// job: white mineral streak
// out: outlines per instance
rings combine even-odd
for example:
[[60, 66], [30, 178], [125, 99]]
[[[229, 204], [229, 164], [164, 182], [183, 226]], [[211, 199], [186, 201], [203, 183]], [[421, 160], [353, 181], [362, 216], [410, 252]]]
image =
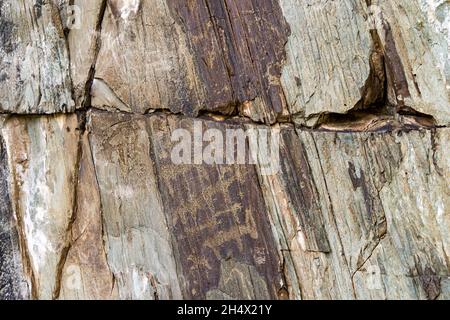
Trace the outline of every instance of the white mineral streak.
[[446, 81], [446, 88], [450, 93], [450, 2], [447, 0], [422, 0], [420, 3], [422, 10], [427, 13], [428, 22], [437, 34], [441, 34], [445, 40], [446, 36], [447, 49], [445, 49], [445, 43], [439, 48], [438, 46], [437, 54], [439, 57], [439, 69], [443, 72], [443, 76]]
[[121, 18], [125, 20], [127, 20], [130, 16], [131, 15], [135, 15], [138, 11], [140, 4], [141, 0], [119, 0], [118, 3]]
[[[290, 114], [302, 124], [315, 125], [323, 114], [341, 113], [346, 133], [294, 128], [290, 122], [269, 128], [280, 131], [280, 169], [267, 176], [262, 166], [178, 166], [169, 162], [171, 150], [167, 134], [178, 128], [189, 129], [195, 120], [222, 132], [232, 127], [262, 127], [249, 120], [214, 115], [208, 120], [177, 115], [182, 112], [193, 116], [206, 105], [204, 77], [211, 65], [229, 61], [230, 37], [218, 25], [235, 21], [208, 16], [208, 8], [203, 6], [205, 20], [182, 24], [176, 10], [198, 10], [200, 1], [189, 1], [185, 7], [169, 6], [169, 0], [62, 0], [58, 1], [0, 0], [0, 189], [0, 259], [7, 268], [0, 273], [0, 299], [14, 297], [20, 289], [23, 297], [42, 299], [172, 299], [199, 297], [209, 299], [450, 299], [450, 187], [450, 131], [446, 127], [450, 122], [450, 2], [446, 0], [372, 0], [370, 9], [366, 0], [278, 0], [290, 28], [281, 80]], [[400, 104], [433, 117], [440, 126], [433, 129], [385, 130], [389, 115], [369, 114], [368, 119], [384, 130], [361, 132], [369, 128], [346, 114], [360, 102], [373, 74], [374, 42], [370, 33], [376, 31], [385, 61], [396, 61], [395, 69], [405, 96], [400, 97], [387, 63], [377, 66], [388, 73], [386, 103], [396, 111]], [[265, 119], [255, 106], [264, 103], [258, 95], [251, 101], [239, 101], [243, 106], [229, 106], [252, 120]], [[83, 8], [80, 27], [64, 30], [68, 4]], [[247, 19], [245, 15], [228, 1], [231, 17], [244, 20], [233, 32], [243, 32], [249, 21], [272, 23], [261, 19]], [[194, 48], [209, 31], [217, 34], [211, 54]], [[246, 73], [227, 66], [224, 79]], [[211, 28], [207, 33], [194, 32], [202, 23]], [[320, 127], [336, 131], [337, 124], [332, 121]], [[395, 117], [415, 124], [413, 116]], [[270, 73], [270, 82], [279, 83], [279, 79]]]
[[22, 228], [26, 247], [21, 249], [26, 251], [34, 274], [37, 298], [48, 299], [52, 298], [56, 288], [58, 273], [58, 265], [64, 252], [64, 248], [68, 245], [68, 236], [67, 232], [73, 212], [74, 200], [74, 184], [77, 166], [78, 136], [75, 129], [77, 125], [77, 115], [67, 116], [61, 115], [56, 117], [23, 118], [17, 117], [8, 119], [3, 130], [3, 134], [7, 142], [10, 167], [13, 168], [11, 189], [15, 200], [15, 214], [23, 224]]

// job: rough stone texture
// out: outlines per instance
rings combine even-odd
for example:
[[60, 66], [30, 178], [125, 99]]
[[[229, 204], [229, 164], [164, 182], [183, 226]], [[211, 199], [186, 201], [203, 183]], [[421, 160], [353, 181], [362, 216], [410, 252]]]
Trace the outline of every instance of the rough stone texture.
[[290, 112], [299, 113], [308, 118], [314, 115], [327, 112], [345, 113], [355, 107], [361, 99], [361, 91], [369, 77], [371, 53], [373, 49], [373, 45], [367, 22], [364, 17], [365, 9], [362, 0], [339, 1], [313, 0], [280, 0], [283, 12], [291, 28], [291, 34], [286, 46], [287, 54], [287, 60], [284, 66], [282, 81], [288, 101]]
[[[49, 0], [0, 0], [0, 299], [444, 299], [450, 299], [450, 237], [449, 70], [449, 2], [445, 0], [241, 0]], [[236, 152], [231, 149], [222, 160], [204, 164], [195, 157], [214, 150], [211, 139], [226, 135], [231, 130], [262, 130], [281, 145], [269, 158], [262, 148], [252, 151], [252, 137], [242, 142], [257, 162], [232, 164], [225, 160]], [[180, 128], [188, 138], [196, 132], [210, 135], [200, 149], [197, 140], [191, 141], [193, 164], [175, 164], [171, 158], [178, 142], [170, 138]], [[235, 147], [240, 141], [231, 139], [224, 144]]]
[[[279, 237], [283, 242], [298, 276], [303, 299], [424, 299], [447, 298], [449, 293], [442, 283], [448, 282], [449, 276], [448, 253], [450, 217], [448, 213], [449, 190], [445, 172], [448, 168], [447, 151], [445, 145], [449, 134], [448, 130], [389, 133], [325, 133], [288, 129], [283, 135], [283, 146], [281, 158], [288, 164], [297, 163], [302, 164], [302, 170], [297, 172], [284, 165], [278, 176], [260, 176], [266, 200]], [[305, 200], [297, 202], [295, 197], [301, 197]], [[297, 155], [292, 162], [292, 154]], [[432, 145], [440, 146], [433, 150]]]
[[[449, 140], [450, 131], [446, 129], [435, 132], [413, 132], [396, 139], [399, 146], [402, 159], [394, 174], [380, 190], [379, 196], [384, 208], [387, 224], [387, 232], [386, 236], [375, 249], [366, 264], [376, 266], [381, 270], [381, 285], [379, 291], [367, 291], [358, 287], [362, 280], [370, 276], [367, 268], [360, 267], [355, 277], [355, 284], [358, 298], [395, 299], [421, 299], [450, 298], [450, 294], [448, 286], [450, 267], [448, 257], [450, 239], [448, 230], [450, 230], [448, 170], [449, 148], [445, 146]], [[431, 151], [427, 145], [433, 145], [436, 141], [440, 146]], [[405, 288], [402, 292], [395, 288]], [[391, 284], [398, 283], [396, 287]]]
[[213, 111], [218, 110], [227, 113], [233, 112], [236, 105], [240, 106], [241, 112], [246, 113], [257, 121], [274, 122], [278, 115], [287, 114], [287, 108], [280, 80], [282, 63], [285, 57], [284, 46], [286, 42], [289, 29], [276, 0], [256, 1], [247, 0], [237, 1], [224, 0], [218, 1], [203, 0], [189, 1], [168, 0], [169, 4], [173, 13], [182, 26], [187, 35], [207, 97], [205, 109]]
[[0, 134], [0, 224], [0, 300], [7, 300], [22, 299], [28, 297], [27, 292], [28, 290], [27, 285], [21, 271], [21, 260], [19, 248], [19, 240], [15, 222], [13, 216], [13, 211], [9, 187], [9, 176], [7, 152], [4, 140]]
[[176, 299], [181, 297], [174, 256], [161, 200], [157, 187], [154, 165], [150, 157], [151, 140], [147, 131], [145, 120], [127, 115], [118, 115], [102, 113], [93, 113], [89, 125], [92, 129], [91, 144], [101, 201], [107, 258], [111, 271], [114, 275], [119, 294], [122, 299]]
[[450, 5], [445, 0], [415, 1], [398, 0], [394, 1], [368, 0], [328, 1], [316, 0], [280, 0], [283, 12], [291, 28], [291, 34], [286, 47], [287, 53], [287, 60], [283, 70], [282, 82], [291, 113], [301, 115], [301, 121], [312, 125], [318, 121], [317, 116], [323, 113], [346, 113], [355, 108], [370, 107], [373, 103], [378, 108], [383, 107], [382, 95], [385, 95], [384, 103], [394, 106], [397, 111], [410, 113], [412, 110], [433, 116], [438, 124], [445, 125], [449, 124], [450, 100], [449, 73], [450, 75], [448, 15]]
[[397, 0], [393, 1], [374, 0], [371, 5], [379, 7], [376, 28], [384, 44], [391, 85], [390, 102], [403, 108], [412, 108], [419, 112], [431, 115], [435, 118], [438, 124], [448, 125], [450, 121], [450, 53], [449, 4], [446, 0], [410, 1]]
[[253, 165], [176, 165], [171, 162], [171, 152], [176, 143], [171, 142], [171, 132], [179, 128], [192, 132], [196, 126], [200, 126], [199, 132], [214, 129], [220, 130], [224, 134], [227, 129], [240, 129], [239, 125], [218, 124], [212, 121], [199, 121], [191, 119], [181, 119], [171, 116], [155, 116], [150, 118], [154, 157], [157, 166], [160, 189], [167, 218], [168, 227], [174, 244], [174, 249], [183, 280], [183, 297], [191, 299], [218, 298], [249, 299], [268, 299], [277, 297], [282, 281], [279, 270], [280, 260], [275, 249], [263, 197], [259, 187], [255, 169]]
[[[70, 61], [71, 75], [77, 107], [89, 106], [90, 93], [89, 89], [94, 76], [95, 67], [101, 42], [100, 41], [100, 32], [106, 4], [106, 0], [74, 0], [72, 6], [66, 6], [60, 11], [68, 15], [70, 15], [65, 17], [66, 26], [71, 23], [71, 28], [69, 29], [67, 38], [70, 55]], [[82, 10], [77, 11], [77, 7]]]
[[[32, 272], [28, 274], [39, 298], [75, 298], [172, 299], [236, 298], [349, 299], [383, 298], [424, 299], [448, 298], [449, 194], [448, 129], [391, 132], [343, 133], [297, 130], [290, 125], [281, 125], [281, 165], [278, 174], [262, 175], [260, 166], [244, 165], [175, 165], [169, 160], [173, 144], [169, 139], [176, 128], [191, 130], [200, 123], [202, 130], [214, 128], [223, 132], [227, 129], [248, 128], [254, 125], [227, 121], [199, 120], [163, 114], [143, 116], [98, 111], [89, 114], [86, 133], [80, 138], [75, 117], [60, 116], [52, 121], [41, 118], [9, 119], [4, 130], [11, 148], [11, 162], [15, 168], [13, 185], [21, 194], [13, 193], [20, 221], [26, 221], [23, 234]], [[66, 152], [65, 161], [58, 170], [54, 168], [45, 174], [45, 164], [39, 171], [35, 163], [39, 152], [44, 152], [43, 159], [63, 148]], [[33, 185], [59, 197], [59, 212], [67, 212], [66, 217], [51, 215], [56, 209], [51, 196], [32, 198]], [[54, 131], [44, 147], [35, 136], [36, 129], [50, 128]], [[73, 209], [74, 181], [78, 181], [76, 214], [72, 217]], [[45, 240], [55, 251], [35, 242]], [[20, 132], [21, 141], [13, 141], [14, 133]], [[53, 219], [40, 220], [40, 212]], [[32, 187], [28, 177], [34, 174]], [[81, 155], [77, 162], [76, 149]]]
[[0, 112], [15, 113], [47, 113], [70, 112], [74, 110], [74, 103], [71, 96], [70, 64], [68, 51], [58, 7], [53, 1], [11, 0], [1, 0], [0, 5]]
[[100, 199], [100, 195], [87, 132], [83, 134], [81, 144], [81, 157], [78, 171], [77, 198], [76, 210], [73, 223], [69, 235], [71, 244], [64, 265], [61, 276], [61, 291], [59, 297], [61, 299], [113, 299], [118, 297], [114, 276], [109, 267], [106, 256], [103, 240], [103, 234], [102, 207]]
[[6, 121], [3, 131], [9, 157], [9, 166], [11, 173], [11, 181], [12, 199], [22, 244], [21, 250], [26, 254], [26, 267], [32, 288], [32, 294], [33, 298], [50, 299], [57, 295], [59, 288], [59, 277], [60, 269], [66, 257], [70, 242], [69, 234], [74, 212], [75, 195], [75, 187], [77, 172], [79, 134], [77, 129], [78, 123], [76, 115], [65, 116], [61, 115], [45, 117], [13, 117]]
[[434, 117], [438, 124], [449, 124], [449, 40], [446, 16], [448, 5], [444, 0], [426, 1], [390, 1], [348, 0], [344, 1], [300, 0], [230, 1], [187, 1], [169, 0], [133, 1], [129, 0], [91, 1], [88, 6], [81, 0], [76, 3], [85, 7], [82, 29], [69, 31], [69, 41], [72, 61], [72, 75], [76, 94], [85, 103], [87, 90], [94, 77], [98, 80], [93, 86], [93, 107], [143, 113], [153, 109], [169, 109], [173, 112], [194, 115], [203, 110], [227, 114], [238, 113], [259, 122], [272, 123], [278, 120], [285, 120], [290, 114], [302, 124], [313, 125], [319, 123], [322, 115], [330, 113], [344, 114], [356, 109], [393, 107], [395, 111], [410, 113], [414, 110]]
[[[144, 113], [151, 109], [169, 109], [174, 112], [195, 115], [201, 110], [205, 110], [230, 114], [238, 111], [258, 121], [273, 122], [280, 116], [287, 116], [287, 108], [280, 80], [282, 63], [285, 55], [284, 47], [289, 29], [277, 1], [259, 1], [257, 5], [251, 1], [180, 1], [176, 0], [126, 1], [109, 0], [102, 28], [102, 43], [96, 67], [95, 77], [102, 80], [113, 91], [107, 95], [121, 101], [135, 112]], [[93, 104], [101, 108], [102, 104]]]
[[[183, 112], [189, 114], [195, 114], [203, 103], [204, 91], [198, 84], [198, 76], [187, 43], [186, 36], [171, 16], [165, 0], [132, 1], [126, 0], [109, 0], [101, 28], [101, 45], [95, 70], [95, 78], [101, 79], [106, 86], [110, 88], [110, 99], [120, 100], [133, 111], [139, 113], [144, 113], [151, 109], [169, 109], [175, 112]], [[101, 104], [93, 106], [102, 108]]]

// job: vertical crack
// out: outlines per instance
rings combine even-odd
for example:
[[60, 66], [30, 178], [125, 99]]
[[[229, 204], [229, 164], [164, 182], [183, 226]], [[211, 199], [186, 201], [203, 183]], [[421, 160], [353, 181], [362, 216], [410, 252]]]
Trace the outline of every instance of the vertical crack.
[[[330, 214], [332, 218], [333, 223], [333, 227], [334, 227], [336, 231], [336, 235], [339, 241], [340, 253], [344, 261], [347, 267], [351, 278], [352, 277], [350, 269], [350, 266], [344, 251], [344, 247], [341, 236], [339, 231], [337, 222], [335, 214], [335, 211], [329, 190], [328, 183], [326, 179], [327, 176], [324, 169], [318, 147], [316, 142], [315, 137], [311, 136], [311, 138], [314, 144], [315, 153], [317, 154], [317, 159], [321, 171], [325, 189], [327, 199], [329, 203]], [[356, 291], [353, 285], [353, 291], [352, 293], [354, 298], [356, 299]]]
[[[20, 201], [20, 182], [17, 180], [20, 179], [20, 173], [16, 171], [16, 165], [11, 150], [7, 150], [8, 162], [11, 169], [11, 181], [10, 183], [12, 195], [12, 204], [15, 220], [16, 218], [17, 230], [19, 237], [19, 245], [21, 257], [22, 257], [24, 274], [29, 277], [30, 293], [31, 299], [35, 300], [38, 299], [38, 284], [35, 271], [33, 267], [31, 256], [28, 247], [24, 219], [21, 213], [22, 211]], [[23, 166], [27, 166], [27, 159], [22, 164]], [[12, 141], [6, 141], [6, 145], [10, 145]], [[9, 120], [8, 118], [5, 122]]]
[[[105, 259], [105, 262], [111, 275], [111, 291], [110, 295], [112, 296], [117, 282], [116, 276], [112, 270], [108, 260], [108, 256], [106, 248], [106, 241], [107, 237], [105, 231], [105, 227], [103, 210], [103, 206], [102, 195], [100, 191], [100, 187], [99, 180], [97, 172], [97, 169], [95, 165], [95, 161], [94, 154], [90, 137], [90, 129], [89, 125], [91, 120], [88, 117], [85, 121], [85, 130], [88, 130], [88, 140], [89, 150], [91, 157], [91, 161], [93, 168], [95, 183], [98, 191], [99, 199], [99, 205], [101, 224], [102, 247]], [[86, 118], [89, 116], [85, 114]]]
[[358, 272], [362, 270], [366, 263], [370, 260], [374, 253], [381, 243], [382, 238], [383, 240], [384, 235], [381, 235], [381, 236], [377, 238], [377, 241], [375, 245], [366, 259], [362, 262], [360, 264], [354, 272], [352, 273], [351, 278], [352, 285], [355, 296], [356, 297], [357, 297], [356, 290], [355, 282], [354, 278]]
[[103, 0], [101, 4], [99, 15], [96, 25], [95, 30], [95, 39], [94, 48], [93, 59], [91, 67], [89, 71], [88, 78], [85, 84], [84, 91], [84, 96], [82, 102], [82, 109], [86, 109], [91, 106], [91, 88], [94, 80], [96, 67], [97, 62], [102, 43], [102, 39], [101, 38], [103, 21], [106, 13], [107, 4], [107, 0]]
[[61, 291], [62, 279], [65, 264], [69, 253], [73, 243], [72, 234], [72, 230], [74, 223], [77, 219], [78, 207], [78, 193], [79, 175], [81, 168], [81, 160], [83, 151], [82, 146], [82, 139], [83, 133], [85, 129], [85, 115], [82, 113], [78, 115], [78, 127], [77, 129], [79, 133], [77, 151], [74, 174], [73, 181], [72, 180], [73, 193], [72, 214], [68, 223], [66, 231], [66, 244], [62, 250], [58, 264], [56, 269], [55, 282], [55, 287], [53, 293], [53, 300], [59, 299]]

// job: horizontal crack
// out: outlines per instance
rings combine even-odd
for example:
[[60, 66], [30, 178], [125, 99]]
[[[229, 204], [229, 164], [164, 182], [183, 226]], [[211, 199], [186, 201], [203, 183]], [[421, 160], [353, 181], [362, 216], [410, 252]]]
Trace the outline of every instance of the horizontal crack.
[[90, 111], [96, 111], [100, 113], [111, 114], [125, 114], [135, 116], [145, 116], [147, 117], [159, 114], [171, 115], [186, 118], [227, 123], [232, 124], [251, 124], [256, 126], [273, 127], [280, 125], [292, 126], [298, 129], [311, 131], [330, 132], [389, 132], [442, 129], [450, 127], [446, 125], [436, 125], [432, 117], [420, 114], [409, 113], [401, 113], [393, 115], [379, 114], [374, 112], [362, 111], [355, 111], [347, 114], [329, 113], [318, 114], [320, 120], [318, 125], [310, 126], [298, 122], [295, 118], [288, 119], [271, 124], [255, 121], [249, 118], [236, 115], [229, 116], [224, 114], [204, 111], [200, 113], [196, 117], [173, 112], [168, 109], [152, 109], [148, 110], [144, 113], [131, 112], [119, 110], [110, 110], [94, 107], [85, 107], [72, 112], [57, 112], [49, 114], [0, 113], [0, 117], [4, 117], [6, 119], [10, 117], [54, 117], [62, 115], [81, 114], [85, 114]]

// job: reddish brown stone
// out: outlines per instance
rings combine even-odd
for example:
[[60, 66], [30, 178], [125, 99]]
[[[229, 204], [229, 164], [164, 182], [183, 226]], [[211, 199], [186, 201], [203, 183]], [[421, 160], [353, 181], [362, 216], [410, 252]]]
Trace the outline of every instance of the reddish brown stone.
[[285, 98], [281, 87], [280, 80], [282, 66], [285, 56], [284, 46], [289, 36], [289, 27], [282, 13], [277, 1], [225, 0], [216, 1], [204, 0], [183, 1], [169, 0], [168, 2], [175, 18], [180, 23], [187, 34], [207, 93], [207, 110], [228, 113], [236, 111], [235, 106], [261, 97], [269, 121], [273, 121], [276, 115], [281, 113], [285, 108]]

